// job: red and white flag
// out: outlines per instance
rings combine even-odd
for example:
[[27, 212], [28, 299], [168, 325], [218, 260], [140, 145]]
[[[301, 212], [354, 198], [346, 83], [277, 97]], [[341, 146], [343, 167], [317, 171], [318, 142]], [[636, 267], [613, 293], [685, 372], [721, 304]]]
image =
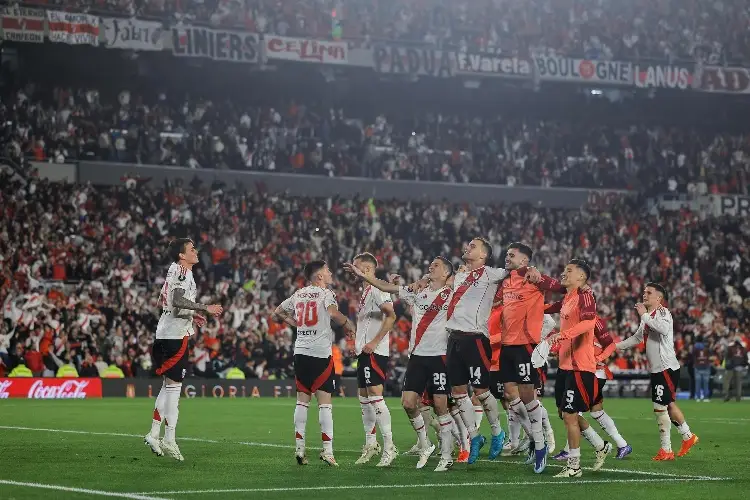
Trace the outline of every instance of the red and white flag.
[[47, 11], [48, 31], [48, 36], [51, 42], [64, 43], [72, 45], [79, 45], [86, 44], [95, 46], [99, 46], [99, 17], [87, 14], [56, 11]]
[[41, 9], [16, 6], [10, 6], [0, 9], [0, 14], [2, 17], [2, 39], [17, 42], [44, 43], [44, 22], [46, 18], [45, 11]]

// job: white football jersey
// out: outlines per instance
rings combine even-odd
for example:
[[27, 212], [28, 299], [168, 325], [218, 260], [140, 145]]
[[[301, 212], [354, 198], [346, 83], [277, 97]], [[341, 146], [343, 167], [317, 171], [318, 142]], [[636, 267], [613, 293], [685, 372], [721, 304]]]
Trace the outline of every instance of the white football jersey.
[[332, 354], [332, 346], [334, 339], [334, 333], [331, 327], [331, 318], [328, 309], [331, 305], [338, 307], [335, 296], [331, 290], [314, 286], [307, 286], [297, 291], [280, 305], [283, 309], [295, 317], [297, 324], [297, 335], [294, 347], [294, 355], [298, 354], [321, 358], [329, 358]]
[[161, 290], [160, 301], [163, 310], [157, 326], [156, 339], [181, 339], [194, 334], [193, 320], [192, 318], [194, 311], [177, 309], [172, 306], [173, 294], [176, 289], [185, 289], [184, 297], [191, 301], [196, 301], [197, 293], [197, 287], [193, 277], [192, 270], [183, 267], [176, 263], [172, 263], [169, 268], [165, 282]]
[[[375, 338], [379, 331], [383, 323], [384, 315], [380, 308], [384, 304], [393, 302], [389, 293], [383, 292], [372, 286], [367, 286], [363, 291], [359, 303], [359, 307], [357, 315], [357, 326], [355, 342], [355, 349], [357, 355], [361, 354], [363, 347]], [[388, 356], [390, 345], [390, 335], [386, 334], [377, 346], [373, 353], [380, 355]]]
[[676, 370], [680, 368], [674, 347], [674, 328], [673, 319], [669, 310], [661, 306], [652, 312], [643, 314], [639, 327], [635, 334], [617, 345], [621, 350], [633, 347], [639, 344], [646, 338], [646, 355], [651, 373], [658, 373], [669, 369]]
[[453, 293], [448, 310], [447, 329], [464, 332], [479, 333], [489, 337], [488, 325], [493, 299], [500, 283], [509, 273], [506, 269], [483, 266], [473, 271], [456, 273], [454, 282]]
[[415, 354], [419, 356], [438, 356], [445, 355], [447, 351], [448, 334], [446, 329], [447, 311], [452, 293], [451, 287], [446, 286], [436, 290], [426, 289], [416, 294], [404, 286], [399, 288], [399, 298], [405, 303], [412, 306], [412, 323], [409, 350], [409, 354]]

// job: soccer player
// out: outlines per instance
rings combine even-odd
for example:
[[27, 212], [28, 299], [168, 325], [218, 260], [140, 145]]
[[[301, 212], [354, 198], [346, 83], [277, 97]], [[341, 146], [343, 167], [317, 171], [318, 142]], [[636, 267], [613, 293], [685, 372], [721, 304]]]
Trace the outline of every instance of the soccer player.
[[[532, 367], [531, 356], [536, 346], [541, 340], [541, 334], [544, 321], [544, 291], [564, 292], [563, 286], [556, 280], [542, 274], [528, 266], [533, 254], [531, 248], [522, 243], [512, 243], [507, 250], [505, 260], [505, 268], [509, 271], [509, 275], [501, 285], [502, 291], [503, 309], [501, 321], [502, 325], [502, 347], [500, 357], [500, 380], [503, 384], [508, 407], [524, 425], [527, 420], [534, 449], [534, 456], [533, 460], [535, 473], [542, 473], [546, 468], [548, 448], [543, 421], [547, 413], [536, 393], [536, 388], [540, 386], [543, 376], [538, 369]], [[549, 423], [548, 438], [555, 441]], [[527, 462], [531, 464], [531, 456]]]
[[453, 466], [451, 434], [452, 420], [448, 410], [447, 394], [449, 390], [445, 360], [447, 343], [447, 333], [445, 327], [447, 310], [452, 291], [447, 282], [453, 274], [453, 267], [450, 261], [443, 257], [436, 257], [429, 266], [427, 275], [415, 284], [404, 286], [389, 283], [364, 274], [352, 265], [346, 267], [368, 283], [383, 292], [397, 295], [406, 304], [412, 307], [413, 316], [409, 350], [410, 355], [403, 383], [402, 404], [418, 436], [419, 448], [418, 470], [424, 467], [435, 448], [427, 438], [425, 421], [419, 410], [420, 397], [426, 390], [430, 394], [440, 427], [441, 458], [435, 471], [442, 472]]
[[[582, 477], [580, 462], [580, 444], [581, 430], [578, 418], [580, 412], [589, 412], [598, 395], [598, 386], [596, 376], [596, 362], [594, 354], [594, 331], [596, 323], [596, 303], [591, 292], [582, 290], [590, 276], [590, 268], [584, 260], [574, 259], [566, 265], [561, 281], [567, 292], [564, 298], [547, 309], [559, 311], [561, 320], [560, 332], [550, 335], [547, 339], [550, 344], [560, 342], [559, 351], [560, 355], [559, 368], [565, 371], [563, 411], [563, 418], [566, 427], [569, 447], [569, 454], [566, 468], [555, 477]], [[597, 452], [597, 469], [601, 467], [608, 451], [606, 445]]]
[[294, 362], [297, 396], [294, 417], [296, 443], [295, 456], [299, 465], [307, 465], [305, 438], [309, 404], [314, 393], [318, 403], [319, 421], [323, 443], [323, 449], [319, 458], [330, 466], [338, 466], [333, 454], [333, 430], [332, 395], [335, 389], [332, 345], [335, 339], [331, 324], [332, 319], [346, 330], [349, 337], [353, 335], [356, 329], [353, 323], [338, 310], [338, 305], [334, 294], [330, 288], [333, 282], [332, 274], [325, 261], [317, 260], [307, 264], [304, 269], [305, 278], [309, 285], [297, 291], [278, 306], [274, 313], [283, 321], [296, 329], [296, 338], [294, 348]]
[[[604, 322], [601, 318], [597, 317], [594, 333], [595, 337], [594, 348], [597, 367], [596, 375], [599, 386], [598, 394], [591, 409], [590, 413], [618, 446], [617, 459], [622, 459], [632, 453], [632, 449], [620, 434], [613, 420], [603, 409], [603, 388], [608, 380], [612, 379], [613, 375], [604, 362], [614, 351], [616, 347], [614, 340], [608, 331]], [[583, 416], [579, 415], [579, 425], [583, 435], [596, 451], [608, 446], [591, 427]], [[558, 410], [562, 419], [562, 412], [564, 396], [564, 385], [558, 384], [560, 380], [565, 381], [564, 372], [558, 370], [558, 378], [556, 382], [556, 399]], [[556, 460], [567, 460], [569, 453], [567, 444], [564, 450], [552, 458]], [[604, 464], [603, 460], [595, 463], [594, 470], [598, 470]], [[606, 454], [600, 454], [605, 460]], [[559, 348], [559, 343], [555, 346]]]
[[680, 366], [674, 350], [674, 328], [672, 314], [663, 304], [668, 300], [666, 289], [658, 283], [650, 282], [645, 285], [641, 303], [637, 303], [635, 308], [641, 320], [638, 330], [633, 336], [617, 344], [617, 349], [627, 349], [636, 346], [646, 339], [646, 354], [651, 373], [652, 401], [660, 435], [661, 445], [659, 452], [652, 460], [659, 461], [674, 460], [675, 456], [672, 450], [670, 435], [670, 419], [683, 437], [681, 449], [676, 456], [684, 457], [699, 440], [698, 436], [691, 432], [682, 412], [675, 402]]
[[490, 267], [492, 260], [492, 249], [490, 243], [482, 238], [475, 238], [465, 248], [463, 259], [467, 267], [464, 273], [460, 271], [455, 276], [451, 301], [448, 307], [446, 327], [449, 333], [448, 348], [448, 378], [452, 387], [452, 394], [461, 413], [461, 417], [471, 437], [471, 446], [468, 464], [475, 463], [486, 440], [478, 431], [473, 405], [468, 395], [468, 384], [472, 385], [475, 395], [483, 407], [492, 431], [492, 438], [489, 457], [493, 460], [502, 452], [505, 435], [500, 423], [497, 401], [490, 391], [490, 365], [491, 351], [488, 327], [491, 308], [498, 285], [508, 274], [506, 269]]
[[[198, 252], [191, 239], [182, 238], [171, 241], [168, 248], [168, 254], [172, 262], [168, 270], [165, 282], [160, 292], [160, 300], [163, 310], [157, 326], [156, 339], [152, 347], [152, 353], [156, 374], [163, 377], [163, 382], [155, 403], [150, 433], [145, 436], [144, 441], [156, 455], [161, 456], [166, 453], [178, 461], [184, 460], [175, 439], [175, 433], [179, 412], [179, 401], [183, 380], [189, 367], [189, 337], [195, 333], [194, 326], [205, 326], [206, 318], [198, 313], [202, 312], [215, 316], [222, 315], [222, 306], [217, 304], [206, 305], [195, 302], [197, 290], [192, 271], [193, 266], [199, 262]], [[162, 421], [165, 426], [164, 439], [159, 439]]]
[[[382, 451], [376, 439], [375, 430], [376, 422], [379, 427], [383, 438], [383, 446], [381, 459], [377, 467], [388, 467], [399, 454], [393, 443], [390, 412], [383, 398], [383, 387], [386, 379], [390, 342], [389, 333], [396, 319], [392, 301], [390, 294], [383, 292], [368, 284], [362, 292], [357, 315], [357, 329], [355, 343], [358, 364], [357, 369], [359, 396], [366, 439], [361, 456], [357, 459], [356, 464], [365, 464]], [[378, 263], [376, 258], [370, 253], [361, 253], [355, 257], [352, 264], [363, 276], [374, 279]]]

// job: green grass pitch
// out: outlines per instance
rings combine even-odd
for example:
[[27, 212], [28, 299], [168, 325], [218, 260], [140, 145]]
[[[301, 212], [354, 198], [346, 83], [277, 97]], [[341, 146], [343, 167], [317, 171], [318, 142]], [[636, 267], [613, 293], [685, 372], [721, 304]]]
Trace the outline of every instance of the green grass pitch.
[[[721, 499], [748, 499], [750, 484], [748, 449], [750, 442], [750, 408], [747, 403], [707, 403], [679, 402], [693, 431], [699, 435], [700, 442], [687, 457], [666, 463], [651, 462], [660, 442], [649, 399], [610, 399], [604, 405], [635, 452], [623, 462], [611, 455], [602, 472], [584, 471], [584, 476], [576, 480], [554, 479], [560, 465], [554, 462], [543, 475], [536, 475], [516, 458], [485, 459], [488, 447], [482, 450], [483, 460], [472, 466], [457, 463], [449, 473], [433, 473], [438, 458], [434, 455], [424, 470], [415, 470], [416, 457], [400, 455], [389, 469], [354, 465], [364, 439], [359, 406], [355, 399], [334, 399], [334, 449], [340, 468], [331, 468], [316, 459], [320, 446], [317, 408], [311, 404], [307, 432], [309, 466], [299, 467], [294, 459], [293, 399], [181, 399], [177, 438], [186, 461], [153, 456], [141, 439], [150, 427], [153, 399], [86, 400], [0, 400], [0, 499], [94, 498], [104, 496], [116, 498], [223, 499], [227, 498], [280, 499], [334, 498], [338, 500], [386, 497], [393, 500], [405, 498], [520, 498], [525, 495], [561, 498], [650, 500]], [[415, 435], [397, 399], [389, 399], [395, 444], [403, 452], [415, 442]], [[594, 460], [590, 446], [582, 442], [583, 467], [590, 467]], [[553, 418], [558, 446], [565, 444], [562, 421]], [[680, 435], [672, 429], [673, 449], [679, 450]], [[481, 431], [490, 434], [485, 420]], [[547, 398], [545, 405], [552, 409], [554, 403]], [[604, 432], [589, 418], [603, 438]]]

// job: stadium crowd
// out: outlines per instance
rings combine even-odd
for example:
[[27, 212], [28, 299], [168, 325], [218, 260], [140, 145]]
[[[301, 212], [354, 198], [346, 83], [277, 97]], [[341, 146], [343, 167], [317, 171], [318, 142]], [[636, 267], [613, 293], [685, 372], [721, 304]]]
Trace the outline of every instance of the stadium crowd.
[[750, 55], [750, 39], [746, 29], [748, 6], [742, 2], [731, 0], [711, 3], [681, 0], [620, 2], [613, 0], [413, 0], [397, 1], [349, 0], [317, 0], [313, 2], [296, 0], [26, 0], [30, 4], [43, 4], [75, 10], [162, 19], [169, 23], [194, 22], [245, 29], [256, 32], [292, 36], [306, 36], [326, 39], [331, 37], [363, 42], [396, 41], [448, 48], [520, 54], [539, 51], [601, 59], [619, 58], [703, 61], [715, 64], [728, 61], [747, 62]]
[[[221, 301], [225, 315], [200, 330], [192, 353], [198, 375], [215, 376], [236, 365], [250, 377], [282, 379], [291, 376], [292, 332], [269, 316], [274, 307], [302, 283], [301, 266], [310, 259], [325, 257], [336, 271], [338, 307], [352, 318], [356, 312], [359, 288], [344, 275], [340, 265], [362, 250], [373, 251], [386, 271], [399, 273], [410, 281], [421, 277], [429, 257], [441, 253], [458, 262], [462, 245], [476, 234], [488, 235], [499, 256], [510, 241], [527, 241], [536, 249], [535, 265], [555, 276], [571, 256], [585, 257], [596, 271], [593, 283], [601, 314], [619, 337], [628, 337], [639, 324], [632, 306], [646, 278], [662, 281], [671, 291], [670, 306], [677, 324], [676, 341], [680, 358], [690, 366], [696, 341], [709, 351], [712, 366], [722, 365], [728, 347], [737, 340], [746, 346], [750, 343], [750, 223], [740, 218], [706, 219], [686, 211], [648, 216], [626, 201], [610, 206], [571, 211], [520, 206], [474, 206], [447, 204], [380, 202], [346, 198], [314, 199], [280, 197], [258, 190], [252, 193], [231, 186], [177, 183], [160, 186], [127, 178], [118, 188], [54, 183], [33, 177], [27, 185], [4, 170], [0, 175], [0, 252], [1, 278], [0, 297], [4, 318], [0, 338], [0, 370], [6, 371], [23, 362], [36, 374], [53, 373], [62, 363], [73, 363], [81, 375], [94, 375], [107, 364], [116, 364], [126, 375], [148, 376], [152, 366], [149, 348], [160, 310], [156, 302], [166, 268], [164, 253], [169, 239], [179, 234], [196, 238], [202, 259], [196, 270], [200, 301]], [[391, 369], [404, 365], [410, 322], [409, 312], [397, 306], [398, 321], [392, 337]], [[643, 352], [619, 354], [610, 361], [613, 371], [646, 368]], [[344, 337], [339, 338], [344, 368], [354, 360]]]
[[264, 105], [243, 103], [242, 99], [177, 98], [159, 90], [141, 94], [128, 90], [53, 87], [6, 84], [0, 115], [0, 133], [12, 158], [56, 162], [94, 160], [240, 170], [261, 170], [326, 175], [519, 185], [587, 187], [702, 193], [750, 193], [750, 134], [707, 127], [700, 131], [688, 126], [676, 127], [583, 121], [545, 119], [522, 116], [489, 116], [427, 112], [379, 113], [351, 116], [342, 109], [288, 100]]

